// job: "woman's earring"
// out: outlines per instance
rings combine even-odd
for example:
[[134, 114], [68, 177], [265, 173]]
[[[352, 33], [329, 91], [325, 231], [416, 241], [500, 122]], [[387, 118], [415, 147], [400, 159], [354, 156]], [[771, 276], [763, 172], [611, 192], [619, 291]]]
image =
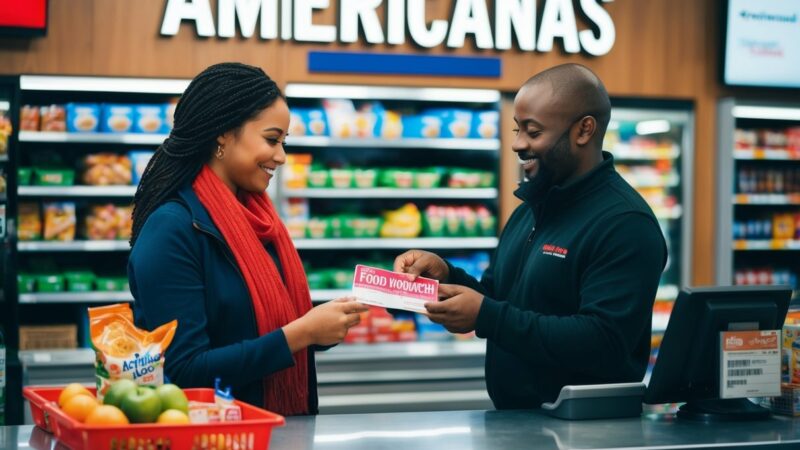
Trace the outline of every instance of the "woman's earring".
[[222, 145], [218, 145], [215, 155], [217, 159], [222, 160], [224, 157], [224, 148]]

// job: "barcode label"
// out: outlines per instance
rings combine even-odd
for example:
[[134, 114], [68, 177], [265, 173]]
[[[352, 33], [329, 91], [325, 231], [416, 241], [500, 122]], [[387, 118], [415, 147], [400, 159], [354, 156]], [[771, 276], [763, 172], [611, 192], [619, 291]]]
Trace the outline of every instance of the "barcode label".
[[751, 361], [749, 360], [729, 360], [727, 364], [728, 369], [729, 368], [733, 368], [750, 367], [751, 365]]
[[759, 368], [754, 369], [734, 369], [728, 370], [728, 377], [742, 377], [758, 375], [763, 375], [763, 369]]
[[737, 386], [743, 386], [747, 385], [747, 380], [728, 380], [727, 383], [727, 387], [729, 388]]

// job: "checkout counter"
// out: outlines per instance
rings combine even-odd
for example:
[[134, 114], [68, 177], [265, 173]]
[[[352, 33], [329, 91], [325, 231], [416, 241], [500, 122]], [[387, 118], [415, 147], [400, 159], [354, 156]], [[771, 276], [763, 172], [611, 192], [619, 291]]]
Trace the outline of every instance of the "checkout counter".
[[[747, 450], [800, 449], [800, 420], [777, 416], [768, 420], [743, 423], [719, 423], [711, 425], [674, 419], [674, 414], [645, 414], [640, 418], [607, 420], [567, 421], [547, 416], [538, 411], [495, 411], [474, 410], [468, 411], [326, 415], [288, 418], [286, 426], [274, 429], [270, 450], [407, 449], [421, 450], [434, 449], [490, 449], [494, 450], [533, 449], [541, 450], [594, 449], [681, 450], [702, 448]], [[53, 436], [36, 427], [28, 426], [0, 427], [0, 448], [10, 450], [37, 450], [62, 448], [54, 440]]]

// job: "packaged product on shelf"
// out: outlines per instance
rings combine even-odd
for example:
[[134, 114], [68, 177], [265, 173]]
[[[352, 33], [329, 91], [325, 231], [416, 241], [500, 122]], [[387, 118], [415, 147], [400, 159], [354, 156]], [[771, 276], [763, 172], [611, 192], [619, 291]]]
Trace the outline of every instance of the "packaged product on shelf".
[[65, 286], [64, 277], [59, 274], [39, 274], [35, 276], [37, 290], [38, 292], [47, 293], [63, 292]]
[[734, 133], [735, 148], [742, 148], [746, 149], [751, 148], [757, 146], [758, 142], [758, 137], [757, 133], [753, 130], [741, 129], [737, 128]]
[[476, 188], [481, 185], [482, 177], [480, 172], [474, 170], [457, 168], [450, 169], [448, 184], [448, 187], [453, 188]]
[[70, 169], [54, 168], [36, 167], [33, 171], [33, 184], [39, 186], [70, 186], [74, 184], [75, 172]]
[[331, 183], [334, 188], [349, 188], [353, 186], [353, 178], [354, 174], [353, 170], [349, 169], [331, 169], [330, 172], [331, 179]]
[[773, 232], [773, 239], [793, 239], [795, 235], [795, 219], [794, 214], [789, 213], [787, 214], [773, 214], [773, 224], [772, 228]]
[[450, 206], [445, 207], [445, 230], [447, 235], [451, 237], [456, 237], [461, 236], [464, 231], [463, 226], [464, 224], [463, 219], [457, 208]]
[[131, 211], [130, 207], [118, 207], [112, 204], [96, 205], [91, 206], [85, 220], [85, 235], [88, 240], [103, 240], [126, 239], [130, 238]]
[[403, 134], [403, 126], [402, 117], [399, 113], [392, 111], [384, 111], [378, 116], [378, 120], [376, 124], [376, 135], [385, 139], [399, 139]]
[[132, 181], [132, 164], [130, 159], [126, 156], [118, 155], [111, 153], [99, 153], [85, 156], [83, 160], [83, 164], [84, 170], [82, 179], [84, 184], [89, 185], [101, 186], [112, 185], [130, 185]]
[[359, 138], [371, 138], [377, 135], [376, 131], [379, 130], [379, 118], [385, 110], [379, 102], [372, 102], [361, 105], [354, 115], [355, 136]]
[[459, 215], [462, 221], [462, 226], [463, 236], [470, 237], [477, 237], [480, 233], [477, 214], [475, 210], [466, 206], [464, 206], [457, 209]]
[[18, 239], [22, 241], [40, 240], [42, 236], [42, 224], [39, 206], [39, 203], [20, 203], [18, 207]]
[[431, 205], [426, 208], [424, 216], [424, 235], [430, 237], [443, 237], [446, 235], [445, 226], [445, 215], [443, 207], [434, 205]]
[[169, 133], [174, 126], [174, 115], [175, 111], [179, 98], [174, 98], [164, 105], [165, 133]]
[[325, 188], [330, 186], [330, 172], [325, 168], [321, 166], [317, 165], [312, 165], [309, 173], [308, 182], [309, 187], [314, 188]]
[[164, 384], [163, 372], [165, 351], [171, 343], [179, 322], [174, 320], [163, 325], [150, 332], [135, 327], [131, 310], [128, 304], [113, 305], [88, 309], [92, 346], [97, 354], [95, 367], [97, 380], [97, 396], [101, 401], [112, 383], [120, 379], [131, 379], [142, 386], [159, 386]]
[[95, 277], [94, 273], [88, 270], [74, 270], [72, 271], [68, 271], [64, 273], [64, 278], [66, 282], [66, 290], [70, 292], [88, 292], [92, 291], [94, 287]]
[[110, 104], [102, 104], [102, 118], [100, 131], [114, 133], [128, 133], [132, 131], [135, 119], [135, 110], [132, 105]]
[[472, 126], [470, 136], [471, 138], [488, 139], [493, 139], [497, 138], [499, 130], [499, 111], [481, 111], [473, 114]]
[[347, 344], [369, 344], [371, 341], [371, 310], [360, 314], [360, 320], [359, 324], [349, 329], [343, 342]]
[[117, 239], [124, 240], [130, 240], [132, 236], [133, 218], [132, 219], [133, 210], [133, 206], [129, 205], [130, 206], [120, 206], [116, 207], [116, 211], [118, 218], [118, 228]]
[[442, 118], [436, 115], [426, 114], [421, 114], [417, 115], [407, 115], [402, 117], [402, 136], [406, 138], [439, 138], [442, 134]]
[[41, 131], [56, 132], [62, 132], [66, 131], [66, 113], [63, 105], [51, 105], [49, 106], [44, 106], [40, 108], [40, 127]]
[[128, 157], [131, 163], [132, 171], [132, 178], [131, 180], [133, 185], [138, 185], [147, 166], [154, 153], [153, 151], [145, 150], [136, 150], [128, 153]]
[[307, 230], [309, 238], [316, 239], [321, 239], [329, 237], [330, 232], [329, 229], [330, 225], [330, 221], [324, 218], [312, 217], [308, 222]]
[[377, 343], [394, 342], [397, 340], [393, 327], [394, 318], [390, 313], [383, 308], [375, 307], [370, 307], [370, 322], [371, 342]]
[[374, 169], [355, 169], [353, 173], [355, 187], [360, 188], [373, 188], [377, 186], [379, 171]]
[[374, 238], [379, 236], [381, 227], [381, 219], [376, 217], [353, 217], [349, 219], [349, 226], [353, 229], [350, 237], [359, 238]]
[[422, 226], [421, 214], [417, 206], [412, 203], [408, 203], [397, 210], [384, 212], [384, 221], [381, 227], [380, 236], [384, 238], [414, 238], [420, 235]]
[[36, 276], [32, 274], [22, 273], [18, 273], [17, 278], [18, 294], [31, 293], [36, 290]]
[[494, 173], [489, 171], [479, 171], [478, 174], [480, 178], [479, 185], [480, 188], [487, 188], [494, 187], [495, 183], [496, 177]]
[[772, 148], [785, 148], [787, 144], [787, 139], [786, 135], [782, 131], [776, 130], [766, 129], [758, 130], [759, 139], [765, 147]]
[[98, 104], [82, 103], [68, 103], [66, 107], [67, 127], [67, 131], [72, 132], [97, 132], [100, 122], [100, 107]]
[[344, 99], [326, 99], [322, 102], [328, 121], [330, 136], [338, 138], [349, 138], [357, 136], [356, 111], [352, 101]]
[[52, 202], [43, 204], [44, 216], [44, 240], [71, 241], [75, 240], [76, 222], [76, 208], [74, 202]]
[[483, 206], [479, 206], [476, 210], [480, 232], [481, 235], [487, 237], [495, 236], [497, 231], [496, 229], [497, 223], [497, 219], [487, 208]]
[[8, 144], [9, 138], [13, 131], [11, 122], [10, 117], [8, 117], [7, 111], [0, 110], [0, 155], [6, 154], [8, 150]]
[[100, 292], [125, 292], [129, 290], [128, 278], [124, 276], [97, 276], [95, 279], [96, 290]]
[[20, 111], [20, 130], [25, 131], [40, 131], [40, 108], [36, 106], [24, 105]]
[[794, 151], [800, 151], [800, 125], [795, 127], [791, 127], [786, 130], [786, 134], [787, 146], [789, 150]]
[[380, 182], [381, 186], [386, 187], [408, 189], [414, 187], [415, 172], [408, 169], [402, 169], [395, 168], [391, 169], [382, 170], [380, 177]]
[[432, 109], [425, 112], [426, 115], [432, 115], [440, 117], [442, 124], [442, 132], [441, 137], [446, 138], [465, 138], [469, 136], [472, 128], [473, 114], [470, 110], [451, 109]]
[[135, 119], [133, 132], [138, 133], [150, 134], [157, 133], [168, 133], [170, 128], [166, 123], [165, 114], [165, 105], [137, 105], [134, 107], [133, 116]]
[[312, 154], [290, 154], [286, 156], [286, 161], [281, 171], [285, 188], [291, 189], [302, 189], [308, 187], [308, 179], [312, 162]]
[[307, 280], [309, 289], [314, 290], [318, 290], [329, 289], [331, 285], [328, 272], [321, 270], [312, 270], [307, 270]]
[[394, 318], [392, 325], [392, 330], [395, 336], [395, 340], [398, 342], [413, 342], [417, 340], [418, 336], [416, 331], [416, 327], [413, 314], [406, 314], [398, 313]]
[[309, 208], [307, 199], [297, 198], [285, 198], [281, 204], [281, 214], [291, 237], [297, 239], [306, 237], [306, 230], [309, 218]]
[[77, 347], [77, 326], [74, 324], [67, 324], [63, 325], [19, 325], [19, 350], [25, 350], [50, 349], [72, 349]]
[[800, 383], [800, 325], [796, 324], [785, 324], [782, 331], [783, 336], [782, 357], [782, 382], [787, 383]]
[[339, 289], [343, 290], [352, 288], [353, 274], [354, 273], [352, 269], [332, 269], [328, 271], [328, 275], [330, 284], [333, 289]]
[[416, 188], [425, 189], [438, 188], [440, 185], [442, 177], [442, 171], [434, 168], [432, 169], [421, 170], [414, 172], [414, 185]]
[[289, 135], [294, 136], [326, 136], [328, 133], [326, 119], [324, 110], [316, 108], [292, 108], [290, 116]]
[[352, 238], [354, 234], [352, 220], [354, 216], [351, 214], [338, 214], [328, 217], [330, 233], [330, 237], [335, 238]]

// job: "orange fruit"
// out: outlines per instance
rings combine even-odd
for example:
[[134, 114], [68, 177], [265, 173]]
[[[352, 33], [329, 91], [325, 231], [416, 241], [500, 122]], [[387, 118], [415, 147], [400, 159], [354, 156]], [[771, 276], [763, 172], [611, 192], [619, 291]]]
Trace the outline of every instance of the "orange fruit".
[[189, 424], [190, 422], [189, 418], [187, 414], [179, 410], [173, 409], [168, 409], [160, 414], [156, 422], [156, 423], [161, 424]]
[[58, 402], [59, 406], [63, 408], [67, 401], [73, 397], [80, 394], [91, 396], [93, 396], [91, 392], [86, 388], [82, 385], [78, 383], [71, 383], [64, 388], [61, 392], [59, 396]]
[[111, 405], [100, 405], [92, 411], [86, 419], [85, 423], [88, 425], [128, 425], [129, 421], [123, 412], [115, 406]]
[[67, 401], [62, 408], [63, 412], [74, 419], [80, 422], [84, 422], [91, 412], [92, 412], [100, 405], [94, 396], [78, 394], [74, 396]]

